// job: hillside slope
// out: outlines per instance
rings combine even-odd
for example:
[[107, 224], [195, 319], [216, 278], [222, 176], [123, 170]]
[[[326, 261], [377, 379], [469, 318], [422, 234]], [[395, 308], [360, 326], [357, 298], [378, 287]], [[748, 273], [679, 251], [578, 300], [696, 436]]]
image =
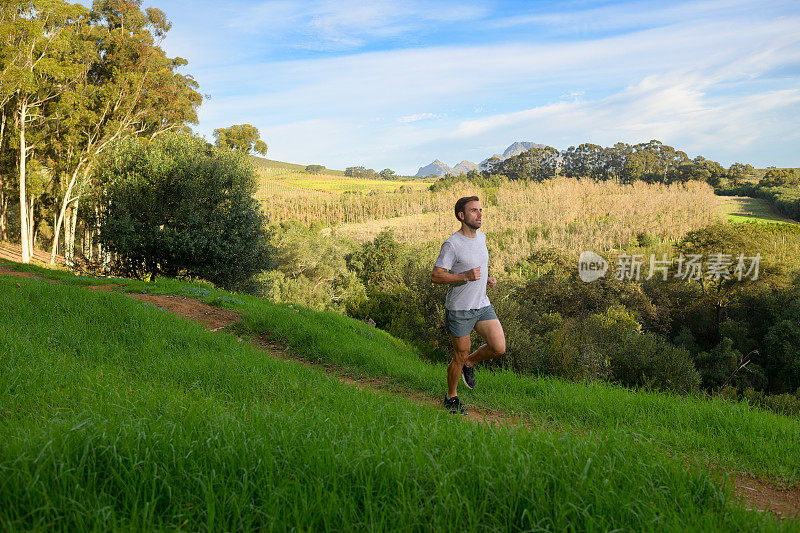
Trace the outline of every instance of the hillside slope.
[[[270, 337], [285, 342], [294, 355], [334, 365], [359, 378], [382, 376], [383, 382], [426, 395], [440, 393], [443, 367], [421, 361], [412, 348], [382, 332], [348, 318], [217, 291], [206, 285], [163, 280], [156, 284], [78, 277], [7, 264], [0, 276], [0, 298], [11, 303], [0, 310], [1, 339], [0, 404], [4, 421], [0, 436], [0, 522], [11, 529], [57, 524], [61, 527], [172, 527], [232, 529], [292, 524], [301, 529], [370, 527], [402, 530], [424, 522], [438, 529], [574, 528], [579, 529], [771, 529], [791, 526], [731, 505], [731, 493], [720, 485], [721, 477], [703, 466], [709, 462], [788, 481], [798, 479], [798, 422], [736, 405], [528, 378], [503, 372], [482, 374], [471, 404], [518, 414], [530, 429], [513, 431], [473, 425], [398, 395], [375, 395], [355, 389], [314, 368], [269, 357], [240, 338]], [[196, 298], [239, 314], [241, 320], [227, 329], [236, 335], [215, 334], [117, 293], [91, 293], [80, 286], [113, 282], [117, 291], [178, 294], [184, 300]], [[736, 433], [761, 447], [714, 445]], [[11, 269], [31, 272], [40, 279], [7, 276]]]

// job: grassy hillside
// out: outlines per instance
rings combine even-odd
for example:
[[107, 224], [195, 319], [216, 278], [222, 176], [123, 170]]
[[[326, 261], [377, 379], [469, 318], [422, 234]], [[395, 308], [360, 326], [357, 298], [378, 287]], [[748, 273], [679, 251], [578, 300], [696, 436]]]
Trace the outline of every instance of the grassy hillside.
[[800, 421], [726, 403], [519, 376], [507, 372], [479, 373], [480, 387], [464, 397], [468, 402], [519, 413], [533, 428], [493, 428], [477, 425], [401, 398], [363, 392], [314, 369], [270, 357], [239, 338], [266, 332], [287, 342], [295, 354], [313, 360], [329, 362], [365, 375], [381, 376], [405, 388], [439, 395], [443, 390], [444, 366], [423, 362], [411, 347], [383, 332], [337, 314], [315, 312], [212, 289], [206, 285], [164, 280], [156, 284], [117, 280], [127, 290], [172, 293], [195, 297], [242, 313], [235, 335], [209, 333], [196, 325], [119, 294], [90, 292], [79, 286], [107, 281], [20, 267], [60, 279], [60, 283], [0, 276], [0, 328], [0, 522], [4, 529], [76, 528], [171, 529], [335, 528], [471, 530], [476, 529], [789, 530], [794, 525], [732, 505], [730, 490], [708, 464], [794, 482], [800, 479]]
[[721, 198], [720, 212], [726, 217], [728, 221], [734, 223], [753, 222], [761, 224], [767, 223], [788, 224], [793, 223], [787, 220], [770, 204], [765, 200], [761, 198], [754, 198], [742, 196], [726, 196]]
[[[298, 164], [279, 161], [265, 158], [253, 155], [251, 155], [250, 158], [257, 170], [266, 169], [278, 169], [290, 171], [305, 171], [306, 166], [314, 163], [302, 164]], [[326, 173], [334, 175], [344, 176], [344, 171], [340, 170], [326, 169]]]

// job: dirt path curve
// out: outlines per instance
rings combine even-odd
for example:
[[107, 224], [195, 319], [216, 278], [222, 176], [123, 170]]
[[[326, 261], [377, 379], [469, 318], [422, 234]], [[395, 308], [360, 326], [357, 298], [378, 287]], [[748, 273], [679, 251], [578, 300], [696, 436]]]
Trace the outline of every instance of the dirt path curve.
[[[318, 368], [349, 385], [376, 393], [403, 396], [420, 405], [442, 408], [441, 399], [399, 386], [387, 378], [376, 378], [360, 376], [333, 365], [313, 363], [301, 357], [291, 353], [288, 346], [271, 338], [268, 333], [263, 333], [252, 342], [257, 347], [273, 357], [296, 362], [305, 366]], [[743, 473], [735, 473], [734, 483], [736, 495], [746, 507], [759, 510], [767, 510], [782, 518], [791, 517], [800, 517], [800, 487], [785, 489], [771, 482]], [[212, 306], [193, 298], [184, 296], [142, 293], [124, 293], [130, 297], [157, 306], [185, 319], [197, 322], [210, 331], [219, 331], [239, 321], [241, 317], [238, 313]], [[475, 423], [484, 423], [495, 426], [510, 426], [529, 425], [518, 417], [502, 411], [481, 409], [470, 406], [466, 418]], [[38, 277], [31, 273], [14, 271], [8, 267], [0, 266], [0, 275], [11, 275], [21, 277]], [[121, 285], [109, 284], [105, 285], [86, 286], [86, 290], [101, 291], [116, 291]]]

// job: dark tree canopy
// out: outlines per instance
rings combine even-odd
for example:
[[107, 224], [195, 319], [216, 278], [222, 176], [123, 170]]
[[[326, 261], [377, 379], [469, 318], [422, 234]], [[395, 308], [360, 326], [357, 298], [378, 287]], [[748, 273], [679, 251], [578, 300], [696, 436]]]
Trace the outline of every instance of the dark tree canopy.
[[253, 196], [256, 185], [256, 174], [244, 155], [234, 151], [208, 147], [203, 140], [180, 133], [168, 133], [152, 141], [130, 138], [119, 143], [103, 159], [99, 170], [110, 183], [101, 200], [105, 208], [101, 213], [100, 240], [116, 257], [116, 266], [121, 273], [142, 277], [146, 275], [197, 276], [228, 288], [238, 287], [267, 265], [265, 218]]

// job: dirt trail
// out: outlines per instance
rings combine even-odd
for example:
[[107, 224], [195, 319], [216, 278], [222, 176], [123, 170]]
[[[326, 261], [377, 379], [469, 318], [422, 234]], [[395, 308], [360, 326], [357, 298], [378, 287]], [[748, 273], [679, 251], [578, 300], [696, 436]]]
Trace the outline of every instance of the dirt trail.
[[[431, 396], [399, 386], [387, 378], [375, 378], [360, 376], [329, 364], [316, 364], [291, 353], [288, 346], [271, 338], [268, 333], [262, 333], [252, 343], [270, 356], [285, 360], [290, 360], [305, 366], [319, 368], [349, 385], [376, 393], [403, 396], [420, 405], [442, 408], [441, 398]], [[735, 493], [746, 507], [759, 510], [767, 510], [782, 518], [791, 517], [800, 517], [800, 485], [785, 489], [767, 480], [737, 472], [734, 479]], [[124, 293], [125, 295], [164, 309], [180, 317], [197, 322], [210, 331], [219, 331], [239, 321], [240, 317], [238, 313], [212, 306], [191, 297], [157, 294]], [[467, 419], [473, 422], [501, 426], [531, 425], [518, 417], [502, 411], [480, 409], [468, 407]], [[10, 275], [22, 277], [37, 277], [30, 273], [16, 272], [7, 267], [0, 266], [0, 275]], [[105, 285], [85, 286], [89, 291], [115, 291], [120, 285], [109, 284]]]

